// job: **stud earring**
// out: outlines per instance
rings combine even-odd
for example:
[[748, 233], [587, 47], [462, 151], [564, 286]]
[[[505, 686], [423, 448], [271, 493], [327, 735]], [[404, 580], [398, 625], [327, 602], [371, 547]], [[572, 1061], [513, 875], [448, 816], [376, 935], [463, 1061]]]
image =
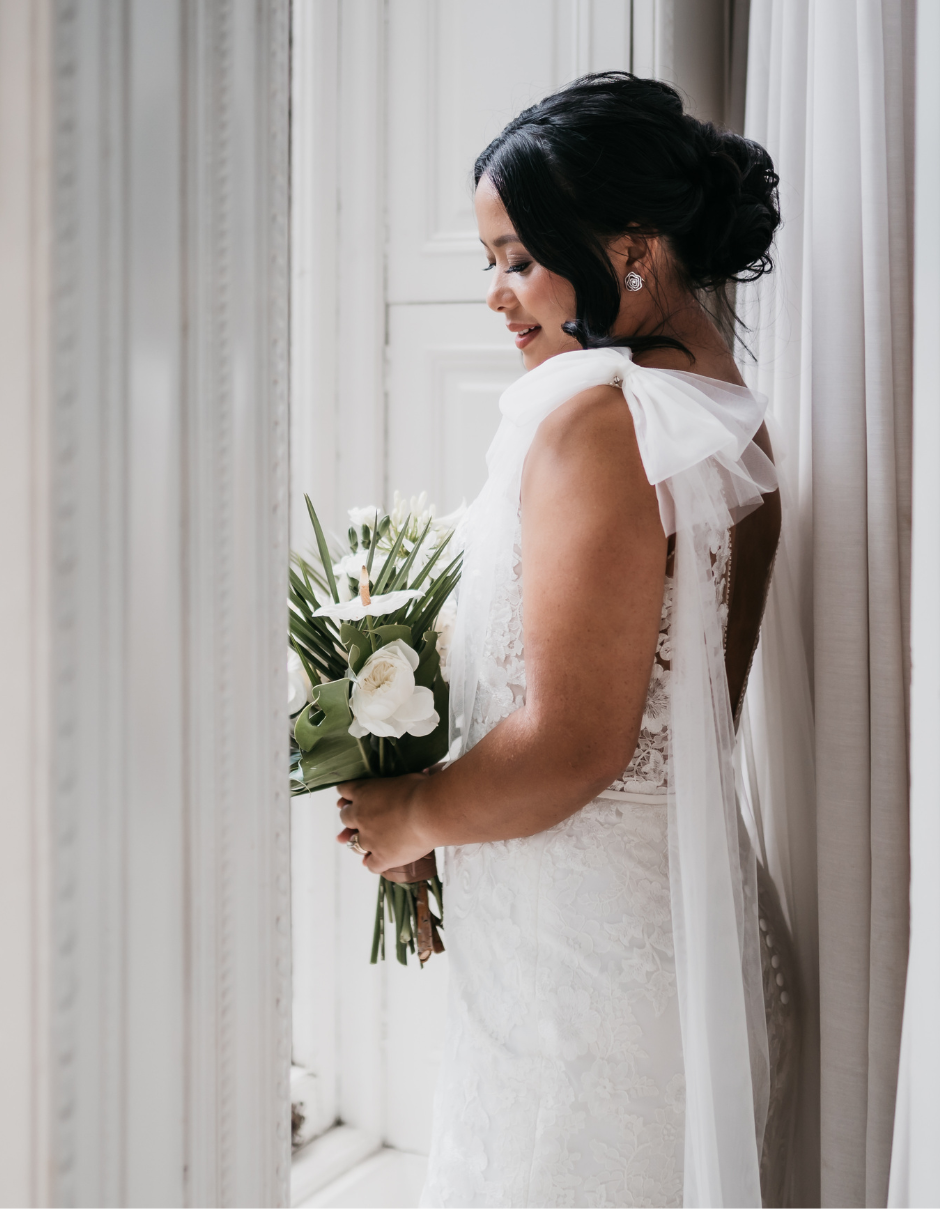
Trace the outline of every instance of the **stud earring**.
[[644, 284], [644, 279], [637, 271], [631, 271], [624, 277], [624, 283], [627, 290], [631, 292], [636, 292], [643, 288]]

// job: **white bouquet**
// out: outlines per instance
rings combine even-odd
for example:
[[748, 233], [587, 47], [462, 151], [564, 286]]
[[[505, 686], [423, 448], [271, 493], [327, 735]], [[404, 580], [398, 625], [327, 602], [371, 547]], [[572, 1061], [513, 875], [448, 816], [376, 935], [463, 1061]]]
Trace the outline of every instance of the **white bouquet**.
[[[385, 515], [377, 508], [351, 509], [347, 551], [331, 551], [309, 497], [307, 504], [316, 540], [316, 554], [308, 560], [294, 553], [290, 575], [288, 674], [293, 727], [290, 778], [294, 795], [350, 780], [423, 771], [443, 759], [448, 751], [448, 694], [445, 651], [440, 650], [441, 629], [450, 630], [441, 615], [459, 579], [461, 558], [445, 556], [457, 516], [437, 520], [422, 494], [407, 511], [397, 492], [393, 509]], [[438, 933], [443, 914], [440, 884], [431, 854], [424, 860], [380, 878], [372, 961], [385, 956], [385, 907], [395, 926], [396, 955], [403, 965], [416, 949], [422, 964], [432, 952], [444, 949]], [[439, 917], [430, 913], [429, 892], [437, 901]]]

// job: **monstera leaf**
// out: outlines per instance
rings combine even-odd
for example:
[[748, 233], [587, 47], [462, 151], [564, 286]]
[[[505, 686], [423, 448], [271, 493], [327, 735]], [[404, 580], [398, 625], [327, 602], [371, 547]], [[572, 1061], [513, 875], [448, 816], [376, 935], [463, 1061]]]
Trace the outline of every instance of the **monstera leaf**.
[[313, 691], [313, 701], [298, 715], [294, 730], [294, 737], [300, 749], [298, 768], [299, 778], [307, 791], [328, 787], [344, 781], [373, 776], [363, 744], [348, 733], [353, 718], [349, 706], [350, 680], [344, 679], [316, 686]]

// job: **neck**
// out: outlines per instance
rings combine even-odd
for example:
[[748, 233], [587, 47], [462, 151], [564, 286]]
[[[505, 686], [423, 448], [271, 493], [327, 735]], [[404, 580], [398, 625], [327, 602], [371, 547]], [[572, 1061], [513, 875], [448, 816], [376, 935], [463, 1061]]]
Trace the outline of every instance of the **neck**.
[[683, 344], [689, 355], [676, 348], [658, 348], [634, 354], [636, 363], [645, 367], [683, 370], [742, 384], [732, 353], [715, 324], [695, 297], [689, 291], [677, 289], [661, 292], [651, 300], [646, 312], [638, 325], [634, 315], [632, 324], [628, 316], [620, 315], [614, 334], [640, 336], [664, 335]]

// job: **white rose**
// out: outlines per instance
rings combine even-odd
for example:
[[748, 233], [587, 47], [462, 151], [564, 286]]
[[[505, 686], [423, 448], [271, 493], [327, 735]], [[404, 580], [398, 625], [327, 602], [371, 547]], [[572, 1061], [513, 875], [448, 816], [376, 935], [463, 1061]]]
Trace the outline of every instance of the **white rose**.
[[[348, 576], [358, 581], [362, 567], [368, 565], [369, 550], [361, 548], [356, 552], [347, 554], [338, 562], [333, 564], [334, 575], [338, 578]], [[382, 565], [382, 560], [377, 550], [374, 558], [375, 572], [377, 574]]]
[[450, 656], [456, 619], [456, 603], [452, 596], [443, 605], [433, 626], [438, 631], [437, 649], [440, 655], [440, 664], [442, 679], [449, 684], [450, 680]]
[[380, 520], [383, 514], [381, 509], [375, 506], [366, 506], [349, 508], [348, 513], [351, 525], [358, 530], [365, 524], [371, 529], [375, 525], [377, 515]]
[[418, 737], [430, 734], [440, 722], [431, 690], [415, 684], [414, 674], [419, 662], [418, 654], [401, 640], [394, 640], [371, 655], [354, 678], [350, 704], [354, 719], [348, 733], [358, 738], [370, 733], [378, 736], [399, 738], [406, 733]]
[[292, 648], [288, 648], [287, 662], [288, 682], [288, 710], [290, 715], [296, 714], [310, 701], [312, 693], [312, 687], [308, 676], [296, 651]]

